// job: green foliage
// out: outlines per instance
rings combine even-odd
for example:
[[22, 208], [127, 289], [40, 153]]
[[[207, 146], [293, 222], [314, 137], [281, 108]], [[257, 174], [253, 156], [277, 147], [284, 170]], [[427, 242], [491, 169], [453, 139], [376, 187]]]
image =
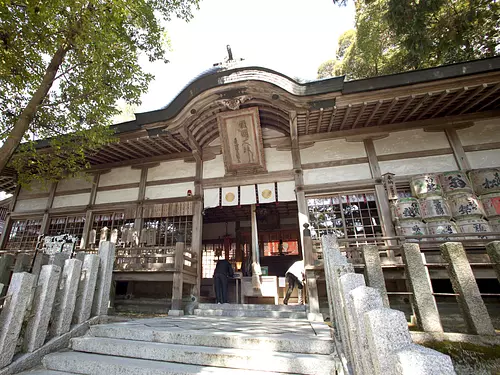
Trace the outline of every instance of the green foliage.
[[[356, 2], [356, 29], [343, 34], [339, 39], [336, 59], [323, 63], [318, 70], [318, 78], [324, 78], [337, 75], [346, 75], [346, 79], [357, 79], [418, 69], [488, 57], [499, 53], [500, 37], [500, 2], [484, 0], [361, 0]], [[345, 1], [333, 1], [340, 5], [345, 5]]]
[[[138, 62], [139, 55], [147, 55], [150, 61], [162, 60], [167, 62], [165, 44], [169, 41], [161, 22], [170, 19], [171, 14], [188, 21], [192, 16], [191, 9], [197, 6], [199, 0], [50, 0], [0, 0], [0, 142], [5, 142], [8, 138], [17, 140], [12, 129], [25, 123], [23, 143], [17, 150], [15, 159], [10, 162], [16, 168], [21, 183], [27, 183], [33, 179], [58, 179], [65, 173], [73, 174], [86, 165], [85, 153], [93, 152], [112, 140], [112, 135], [108, 128], [113, 116], [117, 114], [116, 104], [119, 99], [130, 105], [138, 105], [141, 94], [146, 91], [152, 75], [143, 72]], [[48, 138], [52, 151], [35, 152], [35, 140]], [[38, 99], [37, 94], [44, 88], [49, 92]], [[60, 63], [48, 64], [57, 60], [58, 55], [63, 57]], [[55, 79], [50, 79], [50, 71], [55, 69]]]

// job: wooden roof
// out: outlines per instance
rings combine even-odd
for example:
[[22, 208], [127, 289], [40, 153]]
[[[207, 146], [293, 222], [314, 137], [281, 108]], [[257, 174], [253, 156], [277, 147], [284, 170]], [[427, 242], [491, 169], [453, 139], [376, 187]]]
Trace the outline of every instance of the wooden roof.
[[[297, 128], [300, 143], [328, 135], [352, 135], [374, 127], [383, 130], [405, 127], [417, 127], [446, 122], [464, 122], [500, 116], [500, 57], [493, 58], [405, 73], [347, 82], [341, 77], [300, 84], [281, 74], [267, 69], [255, 67], [245, 67], [226, 70], [212, 70], [196, 78], [164, 109], [136, 115], [136, 120], [114, 125], [120, 142], [109, 145], [96, 154], [87, 156], [94, 170], [129, 164], [158, 161], [192, 156], [192, 151], [206, 148], [219, 137], [217, 114], [227, 110], [227, 100], [241, 100], [239, 108], [258, 107], [262, 127], [274, 130], [286, 137], [290, 135], [289, 111], [297, 112]], [[0, 189], [11, 192], [15, 189], [14, 177], [5, 172], [0, 178]]]

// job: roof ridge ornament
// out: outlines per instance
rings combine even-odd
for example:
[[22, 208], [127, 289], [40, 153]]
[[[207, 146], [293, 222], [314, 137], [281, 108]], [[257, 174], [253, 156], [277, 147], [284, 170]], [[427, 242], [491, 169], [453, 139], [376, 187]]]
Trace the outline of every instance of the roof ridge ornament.
[[227, 109], [232, 110], [236, 110], [240, 109], [241, 104], [242, 104], [253, 99], [251, 96], [246, 95], [242, 95], [242, 96], [235, 97], [230, 99], [225, 99], [217, 100], [216, 103], [221, 106], [225, 107]]
[[226, 57], [224, 62], [214, 63], [213, 66], [215, 67], [219, 67], [219, 66], [224, 69], [228, 69], [233, 67], [239, 63], [240, 62], [245, 60], [241, 58], [234, 59], [230, 45], [227, 45], [226, 48], [228, 53], [228, 57], [227, 58]]

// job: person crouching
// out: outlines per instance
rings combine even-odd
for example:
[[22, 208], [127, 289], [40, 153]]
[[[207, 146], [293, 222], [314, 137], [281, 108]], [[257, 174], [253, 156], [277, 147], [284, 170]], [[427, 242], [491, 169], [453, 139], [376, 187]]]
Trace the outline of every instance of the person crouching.
[[305, 276], [304, 263], [303, 261], [296, 261], [287, 271], [285, 274], [285, 279], [288, 285], [288, 288], [283, 302], [286, 306], [294, 289], [296, 285], [298, 289], [298, 304], [303, 304], [302, 294], [304, 283]]

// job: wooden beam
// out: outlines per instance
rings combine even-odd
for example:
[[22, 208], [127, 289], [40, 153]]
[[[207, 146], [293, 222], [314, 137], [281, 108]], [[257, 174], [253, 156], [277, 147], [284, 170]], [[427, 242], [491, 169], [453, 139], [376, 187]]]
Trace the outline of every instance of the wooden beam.
[[163, 153], [168, 153], [168, 154], [172, 153], [171, 149], [168, 149], [166, 143], [162, 141], [162, 139], [157, 135], [151, 140], [155, 142], [154, 143], [155, 147], [161, 148], [159, 149], [163, 151]]
[[149, 151], [152, 153], [152, 156], [156, 156], [160, 154], [161, 154], [158, 150], [154, 148], [147, 142], [146, 138], [139, 138], [141, 139], [137, 139], [137, 143], [138, 143], [143, 146]]
[[444, 91], [443, 91], [437, 99], [438, 100], [433, 101], [432, 104], [419, 115], [416, 120], [419, 120], [426, 115], [442, 101], [451, 91], [450, 90], [446, 90]]
[[471, 169], [471, 166], [469, 162], [466, 154], [464, 150], [461, 142], [455, 129], [451, 128], [448, 128], [444, 130], [450, 145], [452, 147], [455, 158], [459, 169], [466, 171]]
[[103, 165], [94, 165], [86, 172], [96, 172], [105, 169], [115, 168], [127, 166], [141, 165], [142, 164], [160, 162], [164, 161], [184, 159], [192, 156], [192, 152], [184, 152], [180, 153], [176, 153], [170, 154], [160, 155], [153, 157], [144, 157], [133, 160], [127, 160], [118, 162], [102, 164]]
[[420, 109], [427, 99], [431, 97], [432, 95], [432, 93], [427, 93], [422, 97], [420, 101], [408, 115], [404, 118], [403, 122], [405, 122], [409, 119]]
[[182, 150], [187, 151], [191, 151], [190, 149], [181, 142], [174, 137], [174, 135], [168, 132], [164, 133], [166, 134], [167, 138], [180, 147], [179, 153]]
[[413, 101], [415, 99], [415, 95], [410, 95], [404, 104], [392, 119], [389, 123], [394, 123], [398, 117], [402, 114]]
[[346, 109], [345, 113], [340, 126], [340, 130], [343, 130], [343, 128], [346, 122], [351, 110], [352, 106], [353, 105], [349, 104]]
[[[496, 84], [490, 91], [485, 93], [478, 98], [462, 109], [458, 114], [462, 114], [466, 112], [490, 96], [497, 92], [500, 88], [500, 84]], [[483, 84], [481, 87], [485, 88], [489, 85]]]
[[306, 135], [309, 134], [309, 130], [310, 116], [310, 112], [309, 109], [306, 113], [306, 117], [305, 132]]
[[378, 125], [382, 124], [385, 119], [399, 100], [398, 96], [397, 98], [396, 96], [391, 102], [389, 106], [384, 113], [377, 123], [377, 125]]
[[323, 117], [324, 113], [324, 109], [322, 108], [320, 108], [320, 113], [316, 129], [316, 133], [319, 133]]
[[138, 148], [132, 141], [128, 140], [126, 142], [130, 148], [134, 149], [136, 151], [140, 154], [146, 154], [146, 156], [157, 156], [153, 154], [148, 150], [143, 148], [141, 149]]
[[381, 172], [376, 152], [373, 141], [372, 139], [366, 139], [362, 142], [364, 143], [365, 149], [368, 159], [370, 169], [372, 176], [373, 179], [381, 178]]
[[376, 105], [374, 109], [363, 126], [364, 127], [368, 126], [375, 115], [376, 114], [383, 103], [383, 100], [379, 100]]
[[357, 127], [358, 122], [363, 114], [367, 106], [367, 102], [363, 102], [363, 103], [358, 113], [358, 114], [355, 119], [353, 125], [353, 129]]
[[131, 154], [124, 150], [121, 150], [119, 146], [115, 144], [110, 144], [106, 147], [108, 147], [112, 149], [116, 152], [127, 158], [132, 158], [137, 157], [132, 154]]
[[438, 114], [442, 112], [449, 107], [456, 101], [467, 91], [468, 91], [468, 87], [463, 87], [463, 88], [458, 90], [450, 101], [442, 107], [430, 117], [433, 118], [437, 116]]
[[480, 107], [478, 111], [481, 111], [500, 99], [500, 96], [497, 96], [481, 107]]
[[332, 129], [334, 123], [335, 117], [337, 111], [337, 107], [335, 105], [333, 108], [332, 115], [331, 115], [327, 131], [330, 132]]

